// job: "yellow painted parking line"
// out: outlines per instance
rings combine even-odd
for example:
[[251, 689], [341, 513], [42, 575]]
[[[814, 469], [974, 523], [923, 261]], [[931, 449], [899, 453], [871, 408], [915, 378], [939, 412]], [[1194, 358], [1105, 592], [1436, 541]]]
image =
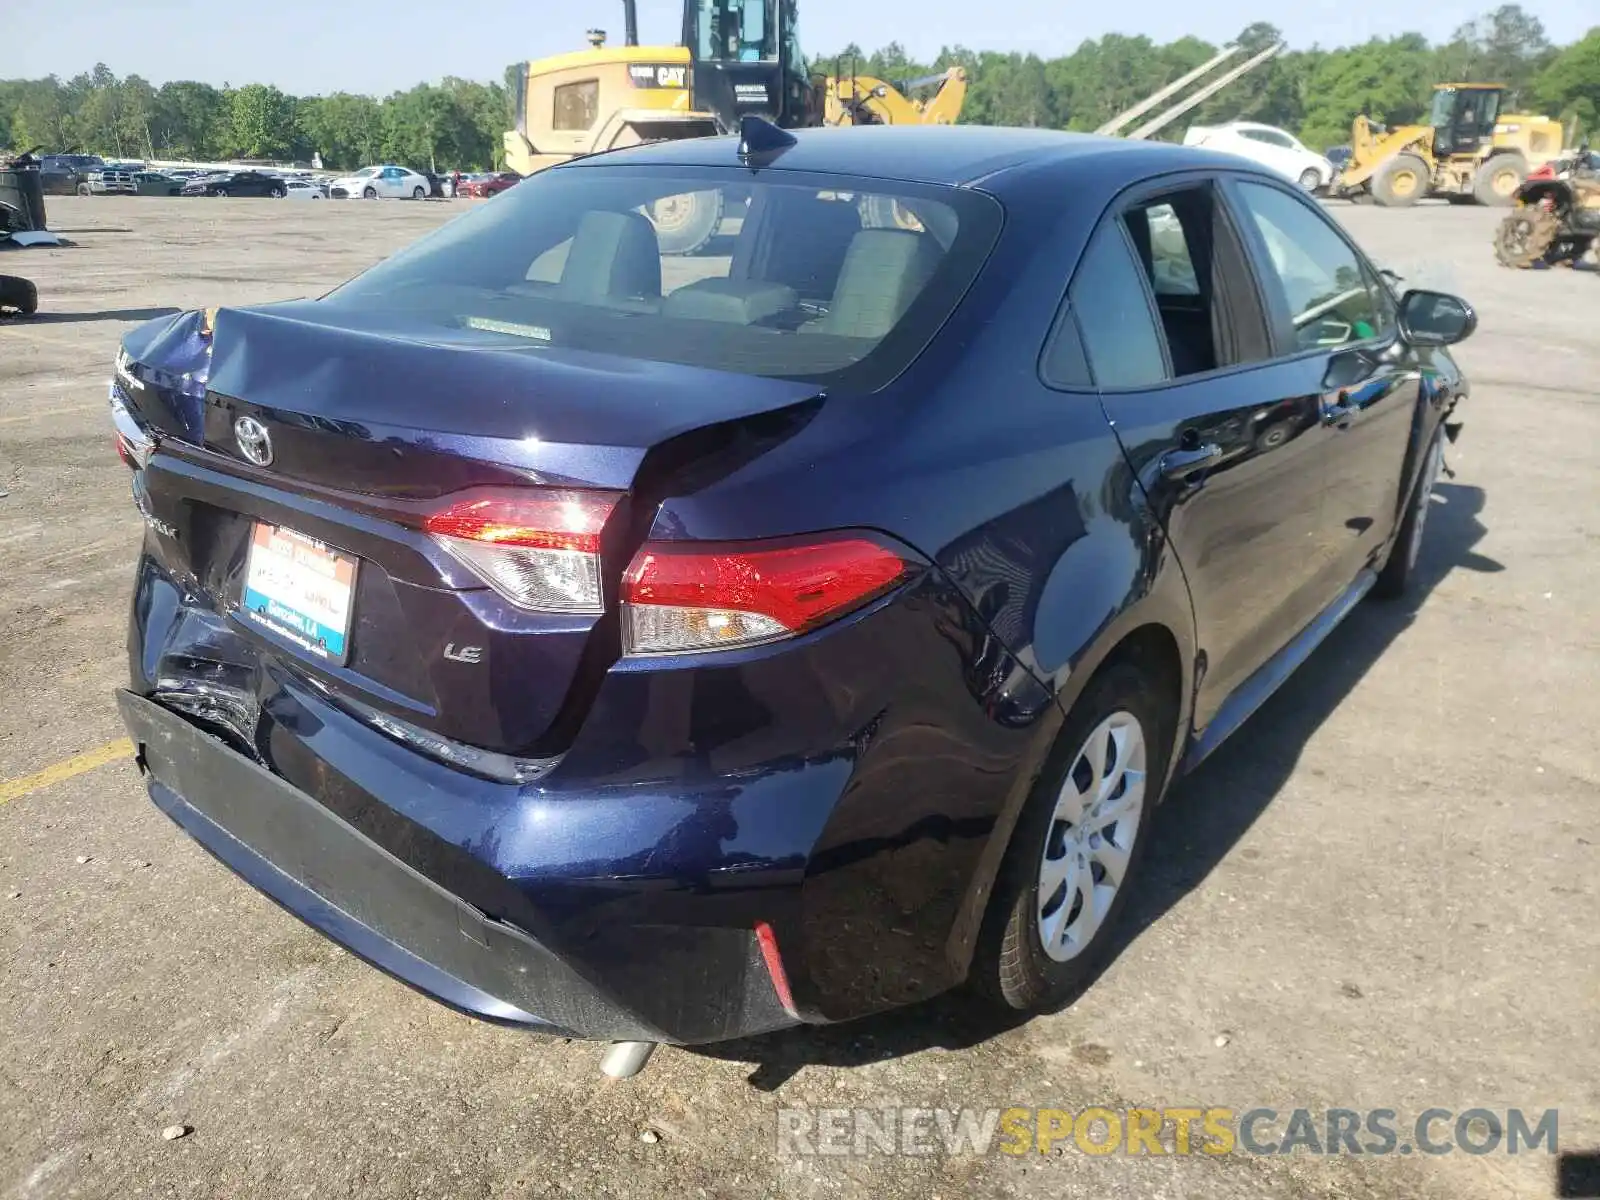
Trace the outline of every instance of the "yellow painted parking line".
[[31, 774], [0, 783], [0, 804], [6, 803], [112, 762], [132, 755], [135, 749], [130, 739], [123, 738], [57, 763]]

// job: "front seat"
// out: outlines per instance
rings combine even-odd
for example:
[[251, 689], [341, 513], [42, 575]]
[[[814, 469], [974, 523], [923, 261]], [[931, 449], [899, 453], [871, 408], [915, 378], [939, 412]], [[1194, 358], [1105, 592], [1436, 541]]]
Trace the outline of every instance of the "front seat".
[[654, 226], [644, 215], [636, 212], [595, 211], [585, 213], [571, 242], [556, 292], [563, 299], [581, 303], [607, 305], [658, 305], [663, 295], [659, 244]]
[[804, 331], [862, 338], [882, 338], [893, 328], [933, 275], [943, 254], [936, 240], [924, 234], [899, 229], [863, 229], [853, 236], [841, 268], [828, 314], [803, 327]]

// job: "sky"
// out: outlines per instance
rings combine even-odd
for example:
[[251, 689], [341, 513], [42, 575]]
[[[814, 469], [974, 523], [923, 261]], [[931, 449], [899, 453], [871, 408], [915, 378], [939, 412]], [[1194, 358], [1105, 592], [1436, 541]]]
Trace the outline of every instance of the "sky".
[[[506, 63], [584, 47], [584, 30], [599, 26], [620, 43], [623, 29], [621, 0], [465, 0], [395, 5], [387, 0], [15, 0], [0, 0], [0, 78], [72, 76], [103, 62], [119, 76], [138, 73], [157, 86], [172, 79], [195, 79], [218, 85], [266, 82], [298, 96], [346, 90], [380, 95], [447, 76], [499, 80]], [[1047, 57], [1068, 53], [1084, 40], [1114, 32], [1169, 41], [1190, 33], [1220, 44], [1259, 18], [1276, 23], [1294, 48], [1339, 45], [1416, 30], [1436, 41], [1495, 5], [1496, 0], [1443, 0], [1417, 5], [1385, 0], [1305, 0], [1289, 5], [1252, 0], [1213, 0], [1204, 8], [1190, 0], [1145, 0], [1139, 5], [1069, 4], [1056, 0], [1003, 0], [1002, 4], [958, 0], [801, 0], [801, 41], [810, 53], [830, 53], [853, 41], [868, 51], [898, 39], [915, 58], [930, 59], [944, 43], [1004, 51], [1026, 49]], [[1600, 0], [1525, 0], [1524, 8], [1541, 18], [1552, 41], [1569, 43], [1600, 23]], [[679, 39], [680, 0], [639, 0], [641, 43], [673, 44]]]

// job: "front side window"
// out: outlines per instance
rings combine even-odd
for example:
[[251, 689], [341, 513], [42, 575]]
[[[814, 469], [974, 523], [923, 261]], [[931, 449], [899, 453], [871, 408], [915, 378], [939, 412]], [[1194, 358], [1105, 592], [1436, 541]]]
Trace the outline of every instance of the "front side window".
[[598, 114], [598, 80], [586, 80], [559, 86], [554, 89], [554, 105], [553, 128], [562, 131], [583, 131], [592, 128]]
[[[528, 353], [571, 349], [870, 390], [900, 373], [927, 344], [971, 283], [998, 235], [1001, 211], [996, 200], [970, 190], [839, 178], [826, 189], [784, 181], [782, 172], [751, 183], [749, 174], [711, 169], [601, 166], [551, 169], [520, 182], [497, 203], [466, 214], [330, 294], [323, 302], [360, 312], [368, 319], [398, 322], [418, 336], [470, 329], [501, 338], [504, 348]], [[741, 223], [692, 254], [673, 254], [674, 238], [719, 210], [746, 213]], [[892, 225], [877, 220], [883, 210], [896, 214]]]
[[1290, 314], [1295, 342], [1299, 348], [1336, 347], [1384, 336], [1392, 327], [1393, 316], [1378, 284], [1367, 272], [1356, 253], [1321, 214], [1278, 189], [1255, 183], [1240, 183], [1239, 190], [1246, 213], [1265, 245], [1273, 277]]

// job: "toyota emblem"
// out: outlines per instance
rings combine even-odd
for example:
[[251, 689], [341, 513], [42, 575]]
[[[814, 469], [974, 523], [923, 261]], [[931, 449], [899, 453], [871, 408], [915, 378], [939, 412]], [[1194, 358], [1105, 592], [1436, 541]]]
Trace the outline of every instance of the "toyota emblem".
[[237, 419], [234, 424], [234, 431], [236, 443], [240, 452], [245, 459], [258, 466], [268, 466], [273, 460], [273, 451], [269, 433], [262, 423], [252, 417], [244, 416]]

